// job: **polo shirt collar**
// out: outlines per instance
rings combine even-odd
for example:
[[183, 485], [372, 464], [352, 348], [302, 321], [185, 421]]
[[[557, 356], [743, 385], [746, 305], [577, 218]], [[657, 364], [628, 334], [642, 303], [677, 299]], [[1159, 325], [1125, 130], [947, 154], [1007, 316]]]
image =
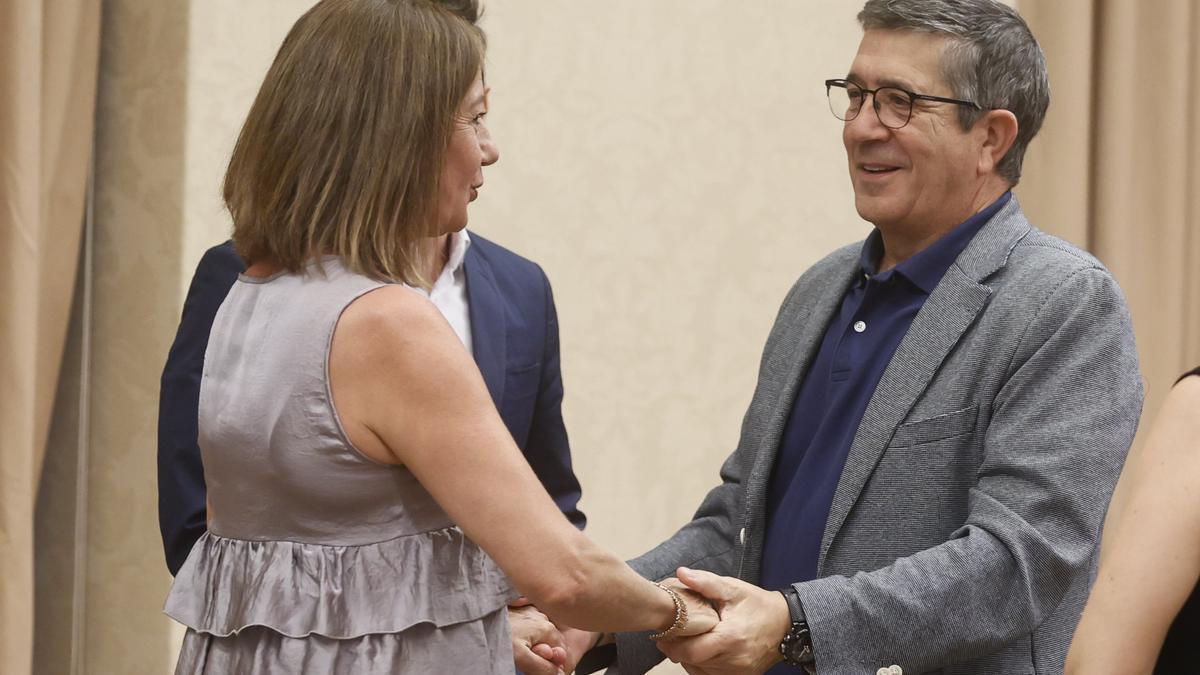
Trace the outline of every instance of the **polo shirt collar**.
[[926, 294], [931, 294], [946, 272], [982, 227], [1012, 199], [1012, 191], [1007, 191], [994, 202], [965, 221], [924, 249], [887, 272], [879, 273], [877, 265], [883, 254], [882, 236], [878, 229], [873, 230], [864, 243], [860, 257], [860, 267], [865, 278], [874, 278], [879, 281], [887, 281], [894, 273], [902, 276]]

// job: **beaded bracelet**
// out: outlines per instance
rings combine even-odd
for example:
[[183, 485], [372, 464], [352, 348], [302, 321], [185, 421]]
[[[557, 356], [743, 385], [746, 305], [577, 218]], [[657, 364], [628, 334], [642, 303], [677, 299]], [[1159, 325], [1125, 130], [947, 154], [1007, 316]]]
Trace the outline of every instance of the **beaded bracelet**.
[[688, 610], [681, 596], [677, 592], [657, 582], [656, 586], [668, 593], [675, 605], [675, 618], [673, 623], [665, 630], [650, 635], [651, 640], [665, 640], [673, 638], [685, 629], [688, 624]]

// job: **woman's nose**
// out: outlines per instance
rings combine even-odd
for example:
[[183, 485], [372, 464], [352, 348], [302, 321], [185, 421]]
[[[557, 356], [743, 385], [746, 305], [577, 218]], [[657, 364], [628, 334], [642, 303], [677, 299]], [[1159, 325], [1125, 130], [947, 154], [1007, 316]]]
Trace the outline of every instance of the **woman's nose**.
[[482, 165], [489, 166], [497, 162], [499, 158], [499, 151], [498, 146], [492, 138], [489, 131], [485, 128], [480, 136], [480, 146], [483, 154]]

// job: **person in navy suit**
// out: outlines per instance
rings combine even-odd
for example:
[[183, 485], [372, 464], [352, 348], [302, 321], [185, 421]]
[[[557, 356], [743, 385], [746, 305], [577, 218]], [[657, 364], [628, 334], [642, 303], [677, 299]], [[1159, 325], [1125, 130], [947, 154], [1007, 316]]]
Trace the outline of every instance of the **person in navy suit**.
[[[471, 234], [461, 261], [472, 351], [489, 391], [505, 423], [543, 485], [567, 518], [581, 530], [587, 521], [577, 505], [582, 491], [572, 468], [568, 439], [561, 413], [563, 390], [560, 371], [557, 315], [549, 282], [540, 266], [476, 234]], [[180, 569], [195, 542], [206, 530], [206, 487], [197, 436], [197, 415], [201, 377], [210, 328], [219, 307], [245, 265], [229, 241], [209, 249], [200, 261], [187, 294], [180, 324], [161, 378], [158, 436], [159, 520], [167, 565], [173, 575]], [[523, 620], [545, 629], [544, 619], [531, 607], [513, 612], [514, 643]], [[521, 661], [517, 664], [528, 673], [556, 671], [543, 661]], [[516, 652], [529, 658], [528, 647], [540, 639], [526, 635], [525, 649]]]

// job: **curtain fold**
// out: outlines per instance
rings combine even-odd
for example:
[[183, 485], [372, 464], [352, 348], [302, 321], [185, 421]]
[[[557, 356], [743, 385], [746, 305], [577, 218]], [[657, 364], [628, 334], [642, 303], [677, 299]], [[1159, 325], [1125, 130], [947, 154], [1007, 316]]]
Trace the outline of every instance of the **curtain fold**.
[[100, 0], [0, 0], [0, 444], [0, 628], [0, 673], [22, 673], [31, 671], [33, 611], [33, 529], [36, 495], [65, 340], [75, 282], [92, 143], [99, 52]]
[[1089, 249], [1112, 270], [1126, 294], [1132, 311], [1147, 391], [1144, 420], [1151, 418], [1176, 376], [1200, 363], [1200, 181], [1195, 160], [1200, 154], [1200, 32], [1200, 8], [1190, 2], [1141, 3], [1105, 0], [1019, 0], [1017, 5], [1048, 55], [1053, 101], [1043, 130], [1031, 145], [1019, 194], [1035, 225]]

